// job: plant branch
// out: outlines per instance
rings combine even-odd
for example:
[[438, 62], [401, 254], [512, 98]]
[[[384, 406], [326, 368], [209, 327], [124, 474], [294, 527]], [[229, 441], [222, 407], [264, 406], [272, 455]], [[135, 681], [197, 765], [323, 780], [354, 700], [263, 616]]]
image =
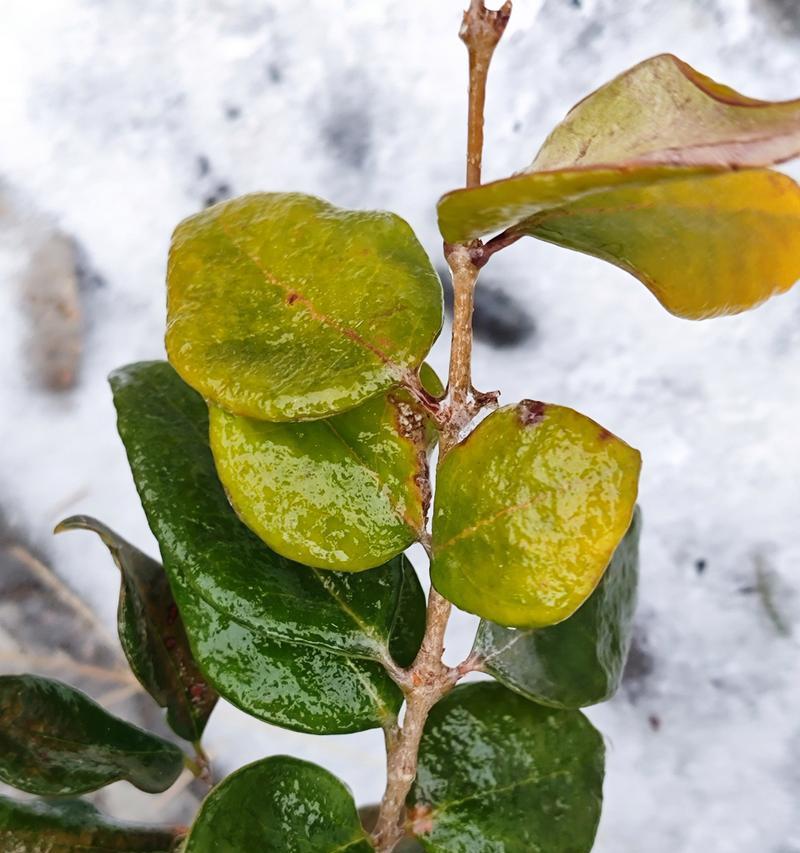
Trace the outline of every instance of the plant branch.
[[506, 28], [511, 12], [512, 4], [509, 0], [497, 11], [487, 10], [482, 0], [471, 0], [469, 9], [465, 11], [459, 36], [467, 47], [469, 58], [469, 100], [466, 184], [468, 188], [480, 185], [481, 181], [485, 96], [489, 66], [495, 49]]
[[[411, 666], [404, 670], [391, 663], [386, 668], [405, 694], [406, 706], [401, 726], [395, 720], [385, 728], [387, 755], [387, 781], [372, 839], [378, 853], [390, 853], [404, 835], [403, 818], [406, 800], [417, 771], [419, 745], [430, 710], [471, 669], [472, 659], [454, 669], [443, 662], [446, 630], [451, 610], [451, 603], [431, 587], [428, 599], [425, 631], [419, 652]], [[412, 378], [407, 386], [435, 418], [440, 430], [440, 461], [460, 439], [462, 432], [481, 409], [496, 402], [497, 392], [476, 393], [471, 380], [472, 323], [474, 290], [481, 264], [474, 261], [472, 253], [483, 247], [477, 240], [469, 245], [445, 245], [445, 255], [453, 277], [454, 311], [447, 398], [444, 402], [426, 397], [420, 383]], [[510, 0], [498, 11], [487, 10], [482, 0], [471, 0], [469, 8], [465, 13], [459, 35], [467, 46], [469, 58], [469, 111], [468, 120], [467, 187], [480, 185], [483, 142], [483, 117], [487, 74], [494, 50], [506, 27], [511, 11]]]

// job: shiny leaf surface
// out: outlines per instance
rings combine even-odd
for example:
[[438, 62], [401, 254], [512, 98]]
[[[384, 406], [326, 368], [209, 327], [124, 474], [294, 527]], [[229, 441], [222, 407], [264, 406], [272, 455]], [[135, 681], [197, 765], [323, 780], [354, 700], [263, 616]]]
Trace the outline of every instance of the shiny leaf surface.
[[219, 696], [206, 682], [193, 658], [182, 620], [163, 567], [96, 519], [81, 515], [67, 518], [58, 525], [56, 531], [83, 529], [97, 533], [110, 552], [121, 573], [121, 584], [118, 611], [118, 630], [121, 644], [132, 670], [141, 684], [160, 706], [167, 708], [167, 722], [179, 736], [191, 742], [198, 742]]
[[[271, 723], [317, 732], [351, 731], [375, 726], [398, 708], [402, 697], [379, 664], [391, 650], [401, 665], [412, 660], [421, 640], [424, 599], [412, 567], [402, 556], [375, 570], [355, 574], [318, 571], [290, 561], [270, 550], [236, 518], [217, 477], [208, 441], [208, 408], [164, 361], [132, 365], [114, 373], [111, 378], [120, 431], [150, 525], [160, 545], [162, 557], [200, 667], [222, 695], [245, 710]], [[398, 615], [401, 604], [420, 613]]]
[[111, 715], [83, 693], [58, 681], [31, 675], [0, 676], [0, 780], [21, 790], [45, 796], [73, 795], [91, 791], [116, 781], [125, 780], [149, 794], [164, 791], [173, 784], [183, 769], [183, 754], [175, 745]]
[[514, 235], [529, 235], [606, 260], [638, 277], [668, 311], [680, 317], [699, 319], [741, 312], [789, 289], [800, 276], [800, 187], [786, 175], [764, 170], [717, 172], [663, 166], [526, 173], [472, 190], [458, 191], [442, 198], [439, 209], [442, 232], [450, 242], [463, 242], [506, 227]]
[[372, 853], [373, 848], [361, 826], [351, 793], [343, 783], [323, 768], [289, 756], [274, 756], [247, 766], [231, 775], [211, 792], [204, 802], [185, 843], [185, 853], [325, 853]]
[[116, 821], [101, 814], [91, 804], [78, 800], [55, 802], [21, 802], [0, 796], [0, 849], [8, 853], [99, 853], [169, 853], [176, 837], [171, 830]]
[[630, 646], [638, 578], [638, 547], [642, 513], [636, 508], [631, 526], [615, 552], [610, 564], [597, 588], [576, 613], [558, 625], [538, 630], [514, 630], [482, 620], [477, 635], [474, 651], [482, 661], [480, 668], [514, 691], [537, 703], [562, 708], [579, 708], [605, 701], [615, 693], [620, 682]]
[[413, 826], [428, 853], [461, 853], [465, 851], [492, 851], [496, 853], [588, 853], [592, 847], [601, 811], [605, 750], [601, 736], [579, 711], [556, 710], [533, 704], [494, 682], [459, 686], [432, 709], [421, 743], [418, 773], [408, 801]]
[[548, 137], [529, 169], [538, 171], [623, 163], [657, 163], [674, 165], [751, 166], [766, 166], [792, 158], [800, 154], [800, 100], [773, 102], [752, 99], [708, 78], [674, 56], [663, 54], [645, 60], [617, 77], [578, 103]]
[[[425, 528], [430, 492], [427, 458], [436, 434], [423, 410], [412, 402], [406, 391], [397, 391], [375, 397], [352, 410], [330, 418], [298, 423], [276, 423], [241, 417], [212, 405], [210, 409], [210, 441], [219, 477], [237, 514], [262, 540], [281, 555], [318, 568], [359, 571], [380, 565], [400, 553], [420, 537]], [[426, 364], [420, 376], [428, 391], [437, 396], [443, 392], [441, 382]]]
[[435, 589], [462, 609], [504, 626], [523, 627], [547, 627], [568, 618], [593, 593], [631, 521], [636, 499], [641, 458], [638, 452], [583, 415], [564, 407], [526, 400], [491, 413], [465, 440], [450, 451], [439, 466], [434, 510], [431, 576]]
[[397, 385], [405, 374], [420, 367], [442, 325], [442, 288], [426, 254], [406, 222], [391, 213], [341, 210], [319, 199], [301, 194], [262, 193], [245, 196], [210, 208], [183, 221], [174, 232], [168, 268], [168, 324], [166, 341], [169, 358], [183, 378], [209, 400], [236, 414], [268, 420], [297, 420], [318, 418], [341, 412]]
[[800, 188], [787, 176], [757, 168], [788, 159], [800, 153], [800, 100], [774, 103], [750, 99], [704, 76], [673, 56], [661, 55], [637, 65], [579, 103], [548, 138], [531, 166], [511, 178], [445, 195], [439, 203], [439, 226], [447, 242], [466, 242], [505, 228], [509, 239], [529, 235], [606, 260], [639, 278], [668, 311], [685, 318], [698, 319], [741, 312], [789, 289], [800, 277]]

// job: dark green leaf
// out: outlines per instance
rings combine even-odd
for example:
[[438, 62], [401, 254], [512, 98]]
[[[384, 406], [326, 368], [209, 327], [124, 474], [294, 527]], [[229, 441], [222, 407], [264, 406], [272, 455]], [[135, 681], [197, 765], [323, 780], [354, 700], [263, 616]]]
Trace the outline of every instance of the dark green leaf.
[[[376, 727], [400, 706], [401, 694], [377, 662], [389, 660], [389, 644], [401, 663], [412, 659], [420, 643], [420, 618], [407, 612], [399, 618], [399, 606], [421, 608], [419, 595], [402, 592], [420, 584], [407, 559], [399, 556], [380, 568], [355, 574], [320, 571], [287, 560], [267, 548], [235, 515], [218, 480], [208, 442], [208, 415], [206, 405], [164, 361], [132, 365], [114, 373], [111, 379], [120, 430], [142, 501], [155, 535], [198, 662], [220, 693], [243, 709], [271, 723], [321, 733]], [[328, 666], [331, 677], [317, 684], [303, 672], [310, 662], [319, 667]], [[287, 688], [271, 693], [289, 670], [295, 673], [297, 692], [291, 696]], [[213, 621], [221, 630], [208, 630]], [[353, 711], [349, 724], [343, 721]]]
[[619, 685], [630, 645], [638, 577], [638, 546], [642, 515], [637, 506], [630, 528], [616, 550], [609, 566], [596, 590], [574, 615], [555, 626], [538, 630], [514, 630], [483, 620], [479, 626], [474, 652], [482, 661], [480, 668], [511, 689], [536, 702], [560, 708], [578, 708], [605, 701], [615, 693]]
[[[210, 406], [210, 442], [219, 476], [237, 514], [267, 545], [287, 557], [317, 568], [359, 571], [377, 566], [393, 557], [424, 535], [430, 496], [428, 457], [436, 435], [427, 416], [403, 389], [377, 396], [342, 414], [310, 422], [276, 423], [239, 416], [214, 405]], [[419, 375], [428, 392], [437, 395], [443, 391], [440, 380], [426, 364]]]
[[0, 780], [21, 790], [45, 796], [73, 795], [91, 791], [116, 781], [126, 780], [147, 793], [163, 792], [174, 783], [184, 767], [184, 755], [175, 745], [111, 715], [83, 693], [60, 682], [31, 675], [0, 676]]
[[163, 567], [96, 519], [81, 515], [67, 518], [56, 527], [56, 532], [75, 529], [85, 529], [97, 533], [108, 548], [121, 573], [121, 583], [118, 613], [118, 628], [121, 644], [132, 670], [141, 684], [160, 706], [167, 708], [167, 720], [177, 735], [191, 742], [199, 741], [209, 717], [217, 701], [217, 694], [205, 681], [193, 657], [179, 611], [173, 596]]
[[78, 800], [55, 802], [20, 802], [0, 796], [0, 849], [6, 853], [98, 853], [168, 853], [172, 848], [177, 834], [167, 829], [115, 821], [101, 814], [91, 804]]
[[275, 756], [249, 765], [231, 775], [210, 793], [196, 818], [185, 844], [185, 853], [294, 853], [372, 853], [374, 849], [361, 826], [351, 794], [344, 784], [322, 767], [287, 756]]
[[464, 853], [471, 850], [499, 853], [586, 853], [592, 848], [601, 810], [605, 750], [601, 736], [579, 711], [555, 710], [531, 703], [497, 683], [479, 683], [458, 687], [431, 710], [421, 744], [417, 777], [408, 800], [410, 820], [425, 849], [431, 853]]
[[180, 223], [173, 237], [168, 270], [168, 323], [166, 343], [170, 359], [184, 379], [208, 399], [237, 414], [269, 420], [299, 420], [325, 417], [348, 409], [398, 384], [409, 371], [416, 371], [438, 335], [442, 324], [442, 291], [440, 281], [408, 224], [391, 213], [342, 210], [314, 197], [298, 194], [263, 193], [250, 195], [215, 206]]

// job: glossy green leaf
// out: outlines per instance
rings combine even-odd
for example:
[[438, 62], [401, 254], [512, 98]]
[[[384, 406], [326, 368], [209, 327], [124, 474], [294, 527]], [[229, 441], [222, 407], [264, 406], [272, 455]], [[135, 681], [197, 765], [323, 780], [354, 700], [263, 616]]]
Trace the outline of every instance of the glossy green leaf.
[[0, 675], [0, 780], [27, 792], [47, 796], [73, 795], [91, 791], [116, 781], [125, 780], [149, 794], [164, 791], [174, 783], [184, 767], [184, 755], [175, 745], [111, 715], [83, 693], [61, 682], [31, 675]]
[[[359, 571], [377, 566], [400, 553], [424, 534], [430, 497], [428, 457], [436, 434], [423, 410], [403, 391], [392, 391], [334, 417], [309, 422], [289, 423], [267, 422], [239, 416], [212, 405], [210, 409], [210, 442], [220, 479], [241, 520], [275, 551], [289, 558], [317, 568]], [[420, 378], [431, 394], [440, 395], [444, 389], [432, 370], [426, 367]]]
[[274, 756], [247, 766], [234, 773], [212, 791], [203, 804], [185, 843], [184, 853], [314, 853], [372, 853], [373, 848], [361, 826], [351, 793], [341, 781], [319, 766], [287, 756]]
[[467, 851], [492, 851], [496, 853], [588, 853], [592, 847], [601, 811], [605, 750], [601, 736], [579, 711], [556, 710], [533, 704], [494, 682], [458, 686], [431, 710], [421, 743], [417, 776], [408, 801], [413, 826], [428, 853], [463, 853]]
[[595, 589], [630, 524], [636, 500], [641, 459], [638, 452], [588, 418], [568, 408], [526, 400], [491, 413], [466, 439], [449, 452], [439, 467], [433, 520], [431, 579], [437, 590], [459, 607], [501, 625], [526, 628], [551, 626], [571, 616]]
[[550, 135], [531, 166], [513, 177], [445, 195], [439, 202], [439, 227], [447, 242], [466, 242], [505, 228], [508, 239], [528, 235], [601, 258], [639, 277], [667, 310], [681, 317], [697, 319], [741, 312], [789, 289], [800, 277], [800, 188], [788, 176], [748, 166], [768, 165], [795, 156], [800, 150], [800, 101], [774, 103], [752, 100], [708, 79], [672, 56], [660, 56], [636, 66], [582, 101]]
[[529, 169], [539, 171], [624, 163], [654, 163], [690, 166], [766, 166], [792, 158], [800, 154], [800, 100], [772, 102], [749, 98], [703, 75], [673, 55], [662, 54], [643, 61], [606, 84], [578, 103], [548, 137]]
[[87, 802], [76, 800], [56, 802], [21, 802], [0, 796], [0, 849], [6, 853], [98, 853], [169, 853], [176, 839], [176, 833], [168, 829], [115, 821], [103, 815]]
[[121, 645], [132, 670], [141, 684], [160, 706], [167, 709], [167, 721], [176, 734], [191, 742], [198, 742], [219, 696], [206, 682], [193, 658], [181, 617], [162, 566], [96, 519], [80, 515], [65, 519], [56, 527], [56, 531], [83, 529], [97, 533], [108, 548], [121, 573], [121, 583], [117, 620]]
[[412, 661], [421, 640], [424, 600], [414, 570], [403, 556], [377, 569], [356, 574], [319, 571], [290, 561], [270, 550], [236, 518], [217, 476], [208, 442], [208, 410], [202, 399], [164, 361], [132, 365], [115, 372], [111, 378], [119, 426], [142, 501], [157, 541], [196, 657], [204, 673], [227, 700], [271, 723], [320, 733], [357, 730], [377, 726], [398, 708], [403, 698], [378, 661], [387, 660], [390, 648], [399, 664]]
[[168, 325], [166, 342], [170, 360], [186, 382], [223, 408], [250, 417], [280, 421], [318, 418], [341, 412], [399, 384], [408, 371], [417, 371], [442, 325], [442, 284], [408, 224], [391, 213], [342, 210], [312, 196], [262, 192], [219, 204], [181, 222], [173, 237], [168, 269]]
[[631, 641], [638, 577], [638, 547], [642, 513], [636, 508], [631, 526], [615, 552], [610, 564], [597, 588], [576, 613], [558, 625], [538, 630], [515, 630], [482, 620], [473, 651], [480, 660], [480, 668], [511, 689], [531, 700], [549, 706], [564, 708], [579, 708], [605, 701], [615, 693], [620, 683]]

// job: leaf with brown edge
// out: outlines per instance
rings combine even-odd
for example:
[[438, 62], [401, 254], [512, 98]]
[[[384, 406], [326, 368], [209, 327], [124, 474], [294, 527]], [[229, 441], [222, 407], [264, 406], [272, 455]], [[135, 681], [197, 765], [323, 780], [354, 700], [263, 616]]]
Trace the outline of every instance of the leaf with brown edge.
[[750, 167], [766, 166], [789, 160], [800, 154], [800, 99], [778, 102], [752, 99], [710, 79], [673, 55], [663, 54], [646, 60], [626, 71], [579, 102], [550, 134], [527, 171], [546, 171], [604, 165], [663, 164], [679, 166]]
[[640, 453], [590, 419], [566, 407], [526, 400], [491, 413], [466, 439], [449, 451], [439, 465], [433, 518], [431, 580], [438, 592], [462, 609], [509, 628], [545, 628], [570, 617], [594, 591], [630, 524], [636, 499], [641, 461]]
[[767, 170], [709, 171], [645, 165], [640, 168], [598, 169], [529, 173], [445, 196], [439, 204], [440, 224], [447, 241], [464, 242], [506, 227], [510, 236], [532, 236], [609, 261], [639, 278], [669, 312], [684, 318], [697, 319], [739, 313], [789, 289], [800, 277], [800, 188], [788, 176]]
[[219, 406], [243, 416], [274, 421], [312, 420], [342, 412], [394, 387], [419, 367], [442, 328], [443, 308], [441, 284], [425, 252], [406, 222], [392, 213], [343, 210], [314, 197], [295, 193], [257, 193], [216, 205], [179, 223], [173, 237], [168, 264], [168, 317], [166, 345], [170, 361], [184, 381]]
[[791, 287], [800, 277], [800, 188], [787, 176], [756, 167], [783, 161], [800, 153], [800, 101], [773, 103], [749, 99], [695, 71], [674, 57], [665, 55], [643, 62], [580, 102], [547, 139], [532, 165], [522, 172], [497, 182], [445, 194], [439, 202], [439, 228], [448, 243], [468, 242], [502, 230], [502, 238], [488, 248], [489, 253], [527, 235], [604, 259], [639, 278], [669, 312], [684, 318], [699, 319], [742, 312]]
[[198, 742], [218, 699], [217, 694], [206, 681], [193, 657], [183, 623], [163, 566], [133, 546], [100, 521], [89, 516], [79, 515], [62, 520], [54, 532], [81, 529], [95, 532], [108, 548], [121, 574], [121, 583], [117, 619], [121, 645], [133, 672], [141, 684], [159, 705], [167, 709], [167, 721], [175, 733], [190, 742]]
[[[316, 568], [359, 571], [381, 565], [424, 536], [430, 495], [428, 456], [438, 434], [426, 414], [403, 389], [378, 396], [340, 415], [308, 422], [280, 423], [241, 417], [210, 405], [210, 442], [218, 475], [237, 514], [270, 548], [285, 557]], [[420, 379], [425, 390], [435, 397], [443, 392], [442, 384], [431, 368], [424, 364]]]

